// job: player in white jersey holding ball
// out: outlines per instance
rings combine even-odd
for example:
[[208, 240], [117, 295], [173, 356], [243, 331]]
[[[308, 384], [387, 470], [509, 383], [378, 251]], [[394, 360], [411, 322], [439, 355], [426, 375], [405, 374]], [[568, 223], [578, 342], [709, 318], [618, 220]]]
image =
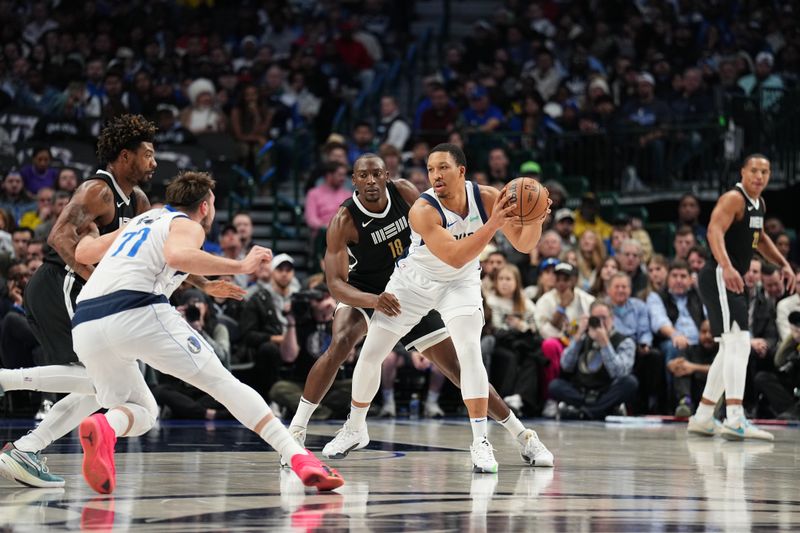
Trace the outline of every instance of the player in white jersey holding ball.
[[367, 445], [366, 415], [371, 401], [379, 387], [382, 362], [396, 343], [433, 308], [439, 311], [455, 346], [461, 369], [461, 390], [470, 418], [473, 434], [471, 453], [475, 472], [497, 472], [497, 463], [487, 436], [488, 378], [481, 356], [480, 335], [484, 323], [478, 255], [499, 229], [519, 252], [527, 253], [535, 247], [541, 234], [541, 225], [548, 210], [538, 220], [522, 225], [512, 213], [517, 205], [507, 203], [506, 192], [465, 181], [466, 159], [462, 150], [453, 144], [439, 144], [428, 156], [428, 175], [432, 187], [415, 202], [409, 213], [412, 241], [407, 257], [400, 259], [384, 292], [394, 294], [400, 305], [400, 313], [393, 317], [385, 313], [390, 309], [376, 309], [353, 376], [351, 413], [342, 430], [323, 449], [323, 456], [337, 458]]
[[200, 250], [214, 217], [214, 181], [207, 173], [187, 172], [176, 177], [166, 189], [167, 206], [142, 213], [117, 232], [97, 238], [85, 237], [78, 245], [76, 256], [84, 264], [100, 263], [80, 294], [73, 321], [73, 342], [75, 351], [95, 386], [98, 403], [109, 411], [91, 416], [81, 423], [79, 433], [84, 452], [83, 473], [90, 486], [100, 493], [111, 493], [115, 486], [114, 447], [117, 437], [142, 435], [152, 427], [158, 414], [158, 407], [136, 363], [140, 360], [160, 371], [177, 377], [216, 398], [243, 424], [258, 434], [284, 457], [289, 457], [293, 469], [304, 483], [324, 491], [343, 485], [342, 478], [297, 444], [257, 392], [239, 381], [226, 370], [211, 348], [168, 302], [168, 298], [190, 273], [202, 275], [252, 273], [265, 261], [271, 260], [271, 250], [256, 246], [240, 261], [211, 255]]

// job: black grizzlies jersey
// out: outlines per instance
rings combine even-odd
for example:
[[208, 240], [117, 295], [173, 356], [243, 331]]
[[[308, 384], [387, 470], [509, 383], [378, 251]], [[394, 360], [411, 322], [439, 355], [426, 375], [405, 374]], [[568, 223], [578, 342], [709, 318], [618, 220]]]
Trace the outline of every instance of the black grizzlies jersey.
[[[115, 203], [115, 213], [114, 217], [110, 223], [104, 226], [99, 228], [100, 235], [111, 233], [136, 215], [137, 207], [137, 200], [136, 195], [132, 193], [130, 198], [126, 198], [122, 190], [112, 175], [108, 172], [104, 170], [98, 170], [96, 174], [88, 179], [94, 179], [104, 181], [111, 190], [113, 194], [113, 199]], [[47, 246], [44, 261], [52, 263], [63, 267], [66, 266], [64, 261], [52, 247]]]
[[358, 243], [347, 243], [350, 260], [348, 283], [360, 290], [375, 294], [382, 293], [393, 271], [396, 261], [404, 256], [410, 244], [410, 232], [408, 221], [409, 206], [391, 180], [387, 185], [388, 204], [382, 213], [373, 213], [367, 210], [358, 199], [356, 194], [351, 198], [343, 202], [342, 206], [348, 209], [358, 233]]
[[741, 185], [737, 183], [735, 190], [743, 196], [745, 207], [743, 219], [733, 221], [724, 236], [725, 246], [733, 268], [741, 275], [745, 274], [749, 268], [753, 255], [753, 251], [757, 248], [764, 225], [764, 218], [765, 212], [763, 199], [752, 200], [747, 195]]

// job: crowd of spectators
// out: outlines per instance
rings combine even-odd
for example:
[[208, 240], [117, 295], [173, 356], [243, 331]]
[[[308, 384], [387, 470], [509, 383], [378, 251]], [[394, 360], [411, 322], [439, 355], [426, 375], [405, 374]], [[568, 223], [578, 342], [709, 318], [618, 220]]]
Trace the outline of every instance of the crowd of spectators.
[[[544, 177], [542, 155], [558, 159], [567, 173], [585, 174], [591, 182], [607, 169], [580, 155], [589, 142], [601, 149], [627, 147], [612, 169], [617, 178], [626, 170], [632, 184], [658, 188], [694, 162], [708, 134], [701, 126], [732, 117], [745, 128], [745, 145], [756, 146], [764, 140], [747, 130], [751, 107], [736, 102], [755, 102], [757, 111], [780, 113], [783, 91], [795, 88], [800, 66], [800, 32], [794, 3], [501, 1], [492, 19], [476, 21], [467, 39], [445, 43], [441, 63], [429, 72], [417, 72], [419, 93], [401, 97], [388, 87], [372, 109], [357, 109], [355, 102], [409, 45], [412, 2], [279, 1], [228, 3], [198, 2], [0, 2], [0, 165], [5, 166], [0, 191], [0, 271], [7, 283], [0, 301], [2, 363], [8, 367], [37, 363], [37, 347], [30, 337], [20, 339], [21, 293], [40, 263], [49, 230], [74, 191], [95, 165], [79, 148], [81, 142], [93, 152], [94, 138], [104, 122], [122, 113], [140, 113], [158, 124], [156, 152], [182, 154], [178, 148], [199, 147], [212, 159], [212, 140], [233, 142], [232, 158], [258, 177], [277, 164], [276, 179], [302, 179], [306, 222], [313, 240], [307, 266], [311, 275], [324, 248], [325, 229], [339, 202], [350, 194], [346, 178], [355, 159], [368, 151], [381, 154], [393, 179], [408, 179], [421, 191], [428, 187], [424, 161], [430, 147], [445, 140], [468, 147], [470, 180], [499, 187], [518, 174]], [[709, 256], [700, 201], [690, 193], [681, 198], [673, 221], [677, 228], [671, 246], [656, 249], [641, 220], [617, 213], [605, 221], [597, 195], [589, 192], [570, 199], [568, 189], [556, 180], [547, 182], [554, 204], [539, 246], [529, 255], [518, 254], [500, 237], [481, 255], [487, 318], [482, 346], [491, 381], [514, 408], [527, 415], [598, 418], [614, 412], [691, 414], [715, 350], [695, 287], [697, 273]], [[334, 303], [319, 274], [300, 280], [296, 258], [277, 249], [275, 259], [254, 275], [230, 278], [250, 291], [244, 302], [214, 300], [192, 289], [177, 292], [173, 301], [228, 365], [284, 410], [291, 413], [307, 369], [329, 344]], [[773, 266], [756, 260], [745, 280], [751, 295], [752, 358], [745, 406], [756, 414], [797, 418], [797, 344], [800, 339], [800, 295], [784, 295]], [[425, 414], [442, 415], [443, 377], [418, 354], [397, 348], [384, 366], [384, 415], [394, 415], [394, 389], [426, 396]], [[176, 417], [227, 417], [220, 406], [181, 384], [158, 375], [159, 399]], [[253, 243], [253, 218], [244, 211], [219, 229], [211, 248], [228, 257], [241, 259]], [[305, 173], [293, 176], [279, 161], [293, 149], [291, 133], [310, 130], [319, 154], [304, 154]], [[793, 265], [798, 261], [796, 237], [774, 216], [765, 228]], [[346, 132], [331, 133], [342, 104], [355, 111]], [[333, 395], [321, 417], [346, 412], [346, 401]], [[355, 353], [338, 378], [345, 385]]]

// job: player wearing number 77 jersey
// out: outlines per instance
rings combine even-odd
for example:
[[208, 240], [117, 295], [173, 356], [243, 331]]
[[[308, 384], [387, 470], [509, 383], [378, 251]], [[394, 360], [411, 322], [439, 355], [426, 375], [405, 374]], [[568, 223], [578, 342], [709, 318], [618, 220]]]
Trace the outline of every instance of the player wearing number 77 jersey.
[[296, 443], [259, 394], [233, 377], [215, 355], [213, 350], [168, 302], [168, 298], [190, 273], [204, 275], [252, 273], [272, 255], [270, 250], [255, 245], [242, 261], [213, 256], [200, 249], [214, 218], [214, 181], [207, 173], [187, 172], [176, 177], [166, 189], [167, 207], [148, 211], [132, 219], [124, 229], [98, 238], [85, 237], [79, 244], [75, 254], [82, 263], [91, 264], [102, 258], [80, 295], [72, 322], [74, 350], [95, 386], [97, 401], [109, 412], [90, 416], [79, 427], [80, 441], [84, 451], [83, 474], [90, 486], [99, 493], [111, 493], [116, 485], [114, 447], [117, 437], [142, 435], [152, 427], [158, 414], [158, 407], [138, 368], [138, 359], [162, 372], [175, 376], [212, 396], [226, 407], [241, 423], [257, 433], [283, 456], [289, 458], [293, 469], [304, 484], [326, 491], [341, 486], [343, 479]]

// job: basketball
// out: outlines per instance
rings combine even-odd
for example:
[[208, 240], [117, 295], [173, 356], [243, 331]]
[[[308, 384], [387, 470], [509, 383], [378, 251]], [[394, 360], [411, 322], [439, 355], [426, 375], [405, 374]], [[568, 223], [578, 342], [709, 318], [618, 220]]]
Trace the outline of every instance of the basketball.
[[514, 215], [519, 217], [523, 223], [531, 222], [542, 217], [548, 208], [548, 202], [549, 194], [548, 190], [535, 179], [528, 177], [521, 177], [513, 180], [506, 185], [508, 202], [516, 204], [516, 209], [513, 211]]

